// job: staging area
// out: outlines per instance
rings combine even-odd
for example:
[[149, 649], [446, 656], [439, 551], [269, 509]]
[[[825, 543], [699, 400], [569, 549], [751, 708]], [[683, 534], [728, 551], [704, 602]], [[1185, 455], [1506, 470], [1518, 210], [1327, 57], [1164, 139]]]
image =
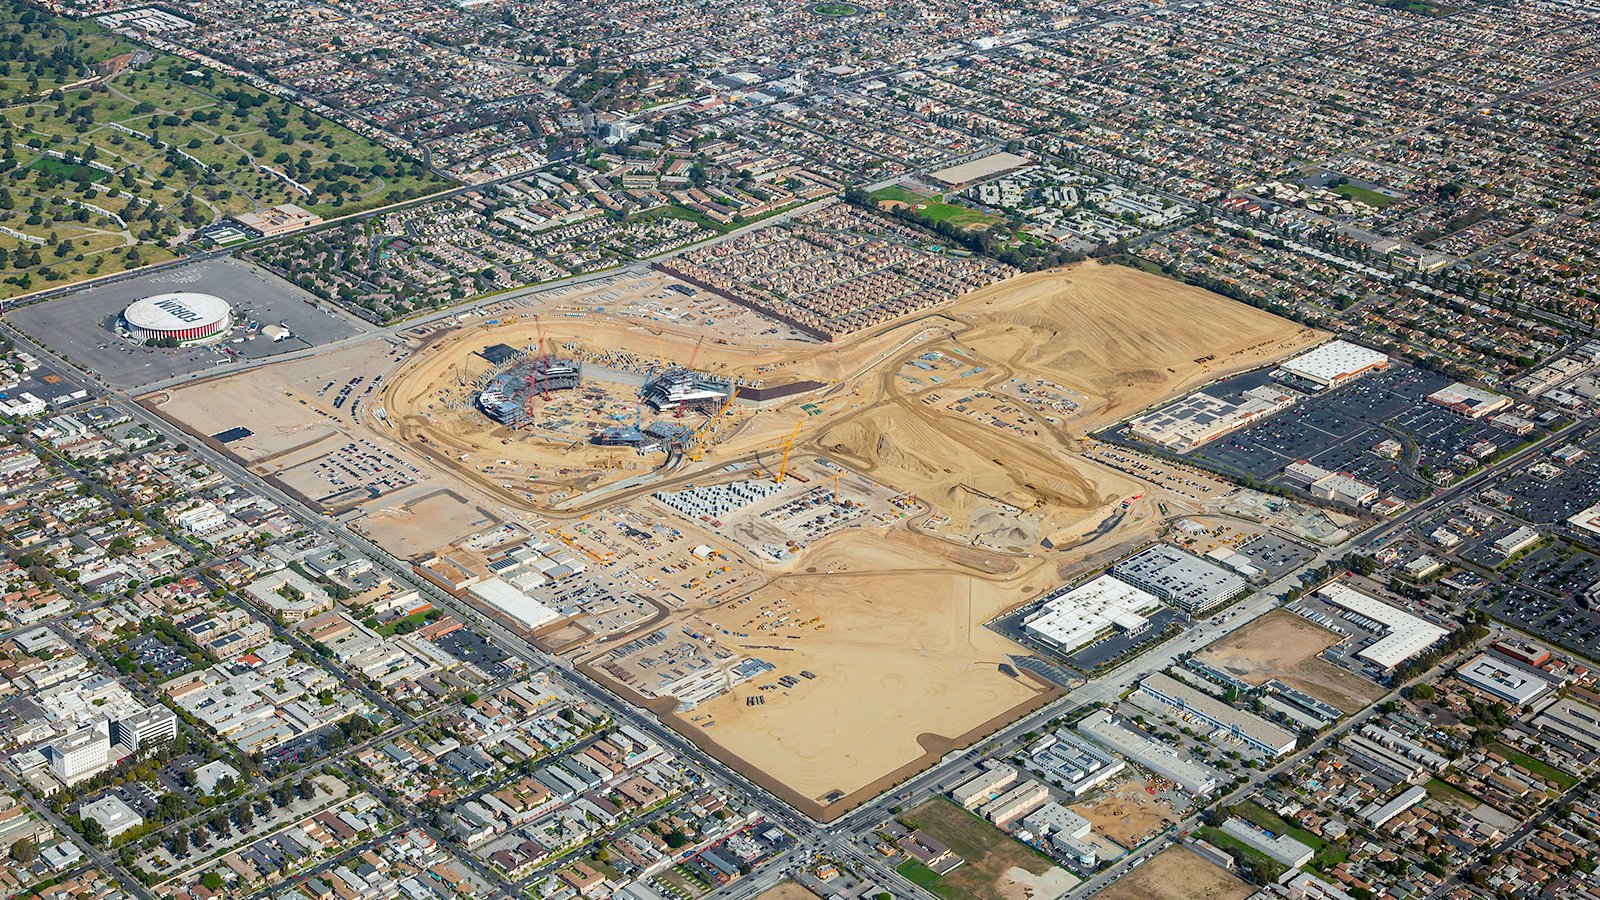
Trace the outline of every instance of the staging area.
[[[151, 394], [143, 402], [202, 437], [246, 424], [252, 433], [227, 443], [228, 452], [334, 512], [382, 546], [449, 579], [502, 577], [539, 607], [531, 635], [811, 814], [831, 819], [896, 780], [1060, 694], [1060, 688], [1006, 664], [1025, 649], [982, 624], [1066, 583], [1212, 499], [1191, 484], [1153, 485], [1125, 463], [1090, 457], [1087, 433], [1219, 376], [1272, 364], [1319, 339], [1317, 333], [1213, 294], [1126, 268], [1091, 264], [1019, 277], [828, 345], [797, 338], [754, 317], [726, 315], [718, 298], [672, 291], [675, 321], [719, 320], [719, 328], [681, 327], [660, 315], [661, 275], [573, 286], [405, 327], [324, 353]], [[651, 382], [676, 370], [739, 389], [737, 397], [679, 406], [652, 402]], [[485, 413], [481, 392], [523, 363], [516, 428]], [[691, 436], [656, 447], [596, 440], [606, 434], [661, 422]], [[463, 584], [460, 595], [477, 604], [535, 608], [497, 586], [474, 594]], [[570, 361], [581, 377], [560, 384], [538, 380], [539, 358]], [[880, 737], [865, 748], [850, 736], [869, 729]]]

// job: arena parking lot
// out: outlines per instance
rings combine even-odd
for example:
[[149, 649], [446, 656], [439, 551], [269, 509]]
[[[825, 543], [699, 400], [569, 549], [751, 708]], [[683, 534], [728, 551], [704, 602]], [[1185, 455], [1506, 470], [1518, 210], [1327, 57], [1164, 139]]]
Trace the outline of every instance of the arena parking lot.
[[[89, 371], [97, 373], [114, 388], [136, 390], [187, 375], [200, 376], [229, 361], [227, 350], [247, 359], [262, 358], [335, 341], [368, 330], [362, 324], [264, 270], [244, 262], [227, 258], [201, 261], [147, 276], [92, 287], [6, 313], [8, 320], [25, 333]], [[260, 337], [238, 344], [225, 340], [218, 344], [171, 349], [138, 347], [118, 337], [112, 329], [123, 309], [131, 302], [157, 293], [186, 291], [216, 294], [231, 303], [234, 321], [241, 326], [251, 323], [285, 325], [295, 336], [276, 342]]]

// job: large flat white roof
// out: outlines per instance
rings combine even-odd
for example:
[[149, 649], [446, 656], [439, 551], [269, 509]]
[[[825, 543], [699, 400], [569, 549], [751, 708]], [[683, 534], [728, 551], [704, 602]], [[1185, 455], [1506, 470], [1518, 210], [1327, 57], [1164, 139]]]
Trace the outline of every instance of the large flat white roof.
[[1344, 340], [1333, 340], [1281, 364], [1281, 368], [1293, 374], [1321, 384], [1331, 384], [1366, 370], [1386, 364], [1390, 358], [1385, 354]]
[[129, 324], [146, 330], [176, 331], [208, 325], [225, 320], [230, 314], [229, 303], [215, 295], [192, 292], [172, 292], [142, 298], [129, 305], [124, 312], [124, 317]]
[[1447, 634], [1447, 630], [1385, 602], [1340, 584], [1334, 583], [1319, 588], [1316, 593], [1321, 599], [1382, 625], [1387, 631], [1379, 640], [1357, 655], [1387, 669], [1394, 668], [1427, 648]]
[[562, 618], [560, 613], [499, 578], [489, 578], [468, 587], [468, 593], [515, 619], [526, 628], [532, 630]]
[[1460, 678], [1490, 693], [1521, 705], [1525, 705], [1549, 692], [1553, 687], [1552, 683], [1514, 664], [1498, 660], [1486, 653], [1482, 653], [1457, 668], [1457, 673]]
[[1592, 534], [1600, 535], [1600, 504], [1596, 504], [1579, 512], [1566, 521], [1574, 527]]
[[1130, 629], [1138, 627], [1145, 622], [1142, 614], [1160, 606], [1159, 598], [1109, 575], [1102, 575], [1084, 584], [1048, 598], [1043, 606], [1025, 620], [1024, 627], [1051, 642], [1069, 650], [1082, 645], [1115, 626]]

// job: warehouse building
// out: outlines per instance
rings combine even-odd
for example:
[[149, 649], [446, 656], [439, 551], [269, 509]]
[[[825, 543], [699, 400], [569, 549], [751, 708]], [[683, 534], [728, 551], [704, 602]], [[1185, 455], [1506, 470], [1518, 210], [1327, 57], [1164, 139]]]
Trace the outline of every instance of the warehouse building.
[[1075, 588], [1063, 588], [1047, 596], [1040, 608], [1024, 620], [1023, 627], [1029, 635], [1052, 647], [1071, 652], [1112, 630], [1135, 634], [1145, 630], [1149, 623], [1144, 615], [1161, 606], [1158, 598], [1111, 575], [1102, 575]]
[[1550, 681], [1516, 664], [1499, 660], [1486, 653], [1480, 654], [1456, 669], [1457, 676], [1473, 687], [1516, 705], [1525, 706], [1548, 694], [1555, 687]]
[[1156, 673], [1144, 678], [1140, 683], [1140, 692], [1186, 715], [1227, 733], [1249, 746], [1273, 758], [1293, 751], [1297, 743], [1295, 735], [1252, 714], [1235, 708], [1162, 673]]
[[1447, 635], [1445, 629], [1382, 601], [1338, 583], [1331, 583], [1318, 589], [1315, 594], [1318, 599], [1345, 610], [1347, 618], [1359, 625], [1382, 634], [1379, 639], [1357, 653], [1358, 657], [1372, 663], [1385, 672], [1390, 671], [1427, 649]]
[[1075, 796], [1088, 792], [1125, 770], [1126, 764], [1120, 759], [1079, 738], [1064, 730], [1059, 730], [1041, 739], [1033, 748], [1030, 758], [1031, 765], [1043, 777], [1070, 795]]
[[1200, 615], [1245, 593], [1249, 588], [1245, 579], [1199, 557], [1168, 544], [1156, 544], [1114, 566], [1110, 574], [1194, 615]]
[[1192, 760], [1172, 746], [1155, 740], [1143, 733], [1126, 727], [1110, 713], [1088, 716], [1076, 726], [1081, 733], [1149, 770], [1173, 782], [1191, 794], [1204, 795], [1216, 790], [1220, 780], [1217, 772], [1210, 767]]

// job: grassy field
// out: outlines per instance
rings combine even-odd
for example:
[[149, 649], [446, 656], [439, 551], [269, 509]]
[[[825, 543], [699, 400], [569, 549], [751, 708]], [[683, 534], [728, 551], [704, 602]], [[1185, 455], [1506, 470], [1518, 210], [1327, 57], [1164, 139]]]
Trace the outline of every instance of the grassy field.
[[1560, 790], [1565, 791], [1577, 784], [1578, 778], [1534, 757], [1499, 742], [1494, 742], [1488, 745], [1487, 749], [1515, 764], [1559, 786]]
[[1430, 798], [1439, 801], [1450, 803], [1459, 807], [1470, 810], [1480, 805], [1480, 801], [1460, 789], [1434, 777], [1423, 785]]
[[925, 873], [903, 874], [935, 895], [953, 900], [1002, 900], [1006, 895], [1001, 883], [1010, 869], [1020, 868], [1037, 875], [1056, 867], [1052, 861], [969, 812], [942, 798], [936, 798], [900, 817], [905, 824], [922, 830], [943, 843], [967, 862], [944, 876], [926, 879], [933, 872], [917, 864]]
[[930, 195], [924, 195], [896, 185], [893, 185], [871, 192], [870, 197], [880, 202], [904, 202], [910, 204], [921, 202], [930, 199]]
[[924, 195], [899, 186], [890, 186], [870, 193], [874, 199], [881, 202], [903, 202], [913, 207], [920, 215], [933, 222], [947, 222], [960, 227], [987, 226], [999, 221], [996, 217], [964, 206], [947, 202], [937, 195]]
[[1398, 198], [1376, 191], [1349, 184], [1333, 187], [1334, 192], [1375, 209], [1382, 209], [1396, 202]]
[[1241, 817], [1273, 833], [1289, 836], [1310, 847], [1316, 854], [1309, 866], [1325, 872], [1348, 858], [1348, 853], [1343, 848], [1299, 827], [1253, 803], [1245, 803], [1235, 807], [1234, 812]]
[[68, 21], [13, 0], [0, 0], [0, 71], [8, 71], [0, 85], [0, 225], [10, 231], [0, 233], [0, 298], [172, 258], [194, 230], [236, 214], [291, 202], [328, 217], [360, 211], [436, 191], [447, 183], [413, 162], [314, 113], [191, 62], [157, 52], [149, 62], [99, 77], [107, 61], [136, 50], [136, 45], [100, 29], [92, 20]]

